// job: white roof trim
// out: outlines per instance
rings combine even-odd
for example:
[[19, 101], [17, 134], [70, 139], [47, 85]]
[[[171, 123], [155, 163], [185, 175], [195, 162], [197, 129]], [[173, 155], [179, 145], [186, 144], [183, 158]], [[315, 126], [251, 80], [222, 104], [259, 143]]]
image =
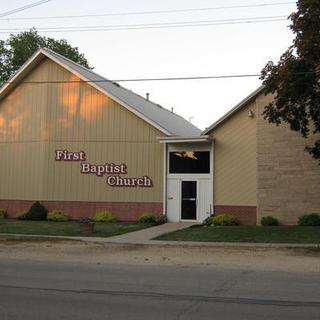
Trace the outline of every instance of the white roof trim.
[[11, 82], [16, 82], [17, 80], [17, 84], [19, 82], [17, 79], [24, 73], [25, 69], [33, 64], [35, 60], [39, 57], [42, 52], [40, 51], [43, 49], [41, 49], [37, 51], [18, 69], [18, 70], [13, 76], [9, 78], [5, 84], [0, 88], [0, 96], [6, 91], [9, 89], [10, 85], [12, 85]]
[[[13, 77], [9, 79], [9, 82], [17, 81], [18, 78], [23, 75], [24, 71], [33, 64], [40, 55], [44, 55], [72, 73], [81, 79], [87, 82], [96, 89], [109, 97], [145, 121], [163, 133], [172, 137], [172, 133], [162, 127], [158, 124], [125, 103], [121, 100], [119, 98], [115, 97], [105, 90], [104, 90], [88, 79], [65, 64], [56, 58], [47, 51], [41, 48], [30, 57], [16, 73]], [[10, 83], [6, 83], [0, 90], [0, 96], [7, 90], [9, 89]]]
[[167, 137], [160, 137], [156, 138], [158, 139], [160, 143], [174, 143], [199, 142], [208, 142], [212, 141], [212, 138], [210, 136], [206, 135], [201, 135], [203, 136], [193, 137], [179, 137], [175, 136]]
[[206, 135], [219, 125], [230, 117], [235, 113], [258, 95], [264, 90], [264, 86], [260, 86], [259, 88], [254, 91], [248, 96], [239, 103], [223, 116], [202, 132], [202, 135]]

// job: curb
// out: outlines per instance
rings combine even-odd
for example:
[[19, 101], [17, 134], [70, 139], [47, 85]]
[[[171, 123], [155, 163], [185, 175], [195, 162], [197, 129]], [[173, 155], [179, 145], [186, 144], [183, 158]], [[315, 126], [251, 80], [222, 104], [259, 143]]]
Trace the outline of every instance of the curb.
[[223, 248], [245, 248], [249, 249], [260, 248], [276, 248], [280, 249], [309, 248], [320, 248], [320, 244], [304, 243], [306, 244], [296, 243], [258, 243], [236, 242], [222, 242], [180, 241], [166, 241], [158, 240], [136, 241], [129, 242], [121, 241], [112, 241], [111, 238], [83, 237], [60, 236], [42, 235], [16, 234], [0, 233], [0, 240], [4, 237], [12, 237], [31, 238], [29, 239], [36, 238], [67, 240], [75, 240], [85, 242], [90, 242], [100, 244], [112, 245], [133, 246], [147, 246], [170, 247], [198, 248], [200, 247]]

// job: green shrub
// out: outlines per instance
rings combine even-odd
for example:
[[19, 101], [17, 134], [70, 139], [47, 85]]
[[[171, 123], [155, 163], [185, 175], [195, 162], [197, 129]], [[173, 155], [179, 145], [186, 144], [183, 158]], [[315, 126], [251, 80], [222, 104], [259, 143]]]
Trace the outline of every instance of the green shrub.
[[96, 222], [116, 222], [116, 218], [111, 212], [107, 211], [101, 211], [94, 214], [93, 220]]
[[262, 226], [277, 226], [279, 225], [279, 221], [275, 218], [271, 216], [266, 216], [261, 218], [261, 222], [260, 220]]
[[64, 222], [69, 221], [69, 215], [61, 210], [54, 210], [50, 212], [49, 212], [47, 216], [47, 220], [49, 221], [60, 222]]
[[4, 219], [7, 218], [7, 214], [6, 210], [0, 209], [0, 219]]
[[232, 215], [228, 214], [220, 214], [218, 215], [213, 217], [212, 221], [214, 226], [231, 226], [238, 225], [237, 221], [236, 220]]
[[206, 226], [210, 226], [213, 225], [213, 217], [215, 217], [211, 215], [205, 219], [202, 223], [202, 225]]
[[139, 221], [141, 223], [155, 223], [157, 222], [157, 218], [155, 214], [151, 213], [144, 213], [140, 216]]
[[301, 226], [320, 226], [320, 215], [317, 213], [312, 213], [304, 215], [300, 217], [299, 217], [298, 221], [298, 225]]
[[17, 212], [15, 218], [19, 220], [26, 220], [27, 212], [28, 211], [20, 211], [22, 212]]
[[26, 220], [46, 220], [48, 211], [47, 210], [39, 201], [36, 201], [31, 207], [27, 213], [26, 218]]
[[167, 222], [167, 217], [165, 215], [161, 214], [162, 215], [156, 216], [156, 224], [163, 224]]

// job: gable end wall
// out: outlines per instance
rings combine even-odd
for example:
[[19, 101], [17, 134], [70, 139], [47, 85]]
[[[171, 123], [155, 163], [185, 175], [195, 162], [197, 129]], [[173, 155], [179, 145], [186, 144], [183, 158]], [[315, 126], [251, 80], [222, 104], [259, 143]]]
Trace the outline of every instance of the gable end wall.
[[[45, 201], [50, 208], [65, 209], [69, 212], [82, 216], [92, 214], [95, 207], [100, 209], [118, 210], [125, 220], [130, 216], [136, 218], [138, 214], [147, 211], [154, 211], [158, 213], [162, 212], [163, 186], [163, 145], [159, 144], [157, 137], [163, 135], [160, 131], [135, 115], [119, 104], [86, 83], [50, 83], [34, 84], [22, 83], [0, 102], [0, 180], [5, 182], [0, 184], [0, 207], [8, 210], [11, 216], [20, 210], [26, 210], [33, 201], [38, 200]], [[87, 155], [87, 161], [93, 164], [116, 163], [126, 163], [129, 172], [123, 177], [141, 177], [147, 175], [153, 180], [153, 188], [143, 188], [113, 187], [107, 186], [105, 177], [81, 174], [79, 162], [59, 162], [54, 160], [54, 150], [85, 151]], [[78, 78], [51, 60], [45, 59], [26, 77], [25, 81], [79, 80]]]

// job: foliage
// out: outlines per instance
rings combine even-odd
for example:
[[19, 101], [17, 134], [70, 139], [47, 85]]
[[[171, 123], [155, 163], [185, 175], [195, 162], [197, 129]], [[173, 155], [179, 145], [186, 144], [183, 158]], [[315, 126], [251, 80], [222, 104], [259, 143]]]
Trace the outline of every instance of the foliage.
[[145, 213], [140, 216], [139, 221], [141, 223], [156, 223], [157, 219], [157, 217], [152, 213]]
[[116, 218], [111, 212], [107, 211], [101, 211], [94, 214], [93, 220], [96, 222], [116, 222]]
[[15, 219], [22, 220], [26, 220], [27, 212], [28, 211], [20, 211], [22, 212], [17, 212], [15, 217], [17, 218]]
[[237, 221], [236, 220], [232, 215], [228, 214], [220, 214], [216, 216], [215, 215], [212, 219], [214, 227], [215, 226], [231, 226], [238, 225]]
[[7, 214], [6, 210], [2, 209], [0, 209], [0, 219], [4, 219], [7, 218]]
[[211, 226], [213, 223], [213, 217], [215, 216], [211, 215], [205, 219], [202, 223], [203, 226]]
[[164, 215], [162, 214], [156, 217], [156, 224], [163, 224], [167, 222], [167, 217]]
[[0, 84], [9, 79], [32, 55], [36, 51], [40, 48], [45, 47], [54, 51], [85, 67], [89, 68], [88, 62], [82, 53], [79, 52], [77, 47], [72, 47], [65, 39], [58, 40], [39, 35], [35, 28], [22, 32], [16, 35], [11, 34], [7, 41], [0, 40]]
[[261, 222], [260, 220], [262, 226], [277, 226], [279, 225], [279, 221], [275, 218], [271, 216], [266, 216], [261, 218]]
[[84, 225], [93, 224], [95, 223], [95, 221], [89, 218], [85, 217], [84, 218], [80, 218], [78, 221], [79, 223]]
[[49, 221], [60, 222], [64, 222], [69, 221], [69, 215], [61, 210], [54, 210], [50, 212], [49, 212], [47, 216], [47, 220]]
[[320, 226], [320, 215], [316, 213], [312, 213], [304, 215], [300, 217], [299, 217], [298, 221], [298, 225], [301, 226]]
[[[267, 105], [263, 114], [265, 118], [271, 123], [278, 125], [283, 122], [288, 123], [291, 129], [298, 132], [305, 138], [320, 132], [320, 22], [320, 8], [318, 0], [297, 0], [297, 7], [298, 10], [290, 15], [292, 23], [290, 27], [295, 36], [293, 43], [281, 57], [277, 65], [269, 61], [262, 71], [261, 76], [265, 89], [266, 94], [274, 94], [274, 101]], [[313, 146], [308, 146], [306, 149], [313, 157], [320, 160], [320, 140], [317, 139]]]
[[46, 220], [48, 211], [47, 210], [39, 201], [36, 201], [31, 207], [27, 213], [25, 219], [28, 220]]

